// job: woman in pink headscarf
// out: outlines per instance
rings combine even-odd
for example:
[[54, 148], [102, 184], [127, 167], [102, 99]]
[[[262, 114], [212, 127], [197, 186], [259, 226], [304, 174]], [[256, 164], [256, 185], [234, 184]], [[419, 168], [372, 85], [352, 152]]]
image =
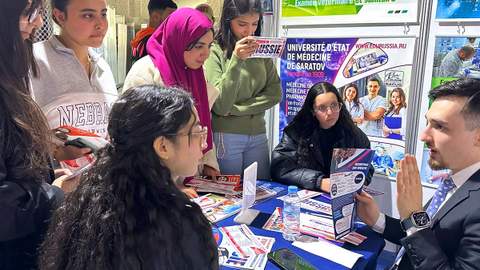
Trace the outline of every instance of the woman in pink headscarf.
[[157, 29], [147, 43], [148, 55], [136, 62], [128, 73], [123, 87], [124, 91], [134, 86], [149, 84], [180, 87], [191, 93], [195, 101], [201, 124], [209, 130], [207, 140], [208, 146], [205, 151], [205, 156], [203, 162], [203, 175], [219, 175], [219, 168], [215, 154], [212, 140], [210, 108], [218, 95], [218, 90], [206, 82], [202, 66], [208, 57], [213, 39], [213, 26], [211, 21], [201, 12], [191, 8], [180, 8], [171, 14]]

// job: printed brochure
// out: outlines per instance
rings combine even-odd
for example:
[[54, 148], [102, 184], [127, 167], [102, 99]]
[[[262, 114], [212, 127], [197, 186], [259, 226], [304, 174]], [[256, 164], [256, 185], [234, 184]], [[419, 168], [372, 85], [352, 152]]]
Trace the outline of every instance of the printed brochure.
[[370, 149], [357, 149], [352, 148], [348, 149], [333, 149], [330, 179], [330, 192], [334, 230], [335, 239], [339, 239], [354, 230], [354, 223], [356, 215], [355, 210], [356, 203], [355, 199], [355, 195], [362, 187], [368, 174], [369, 168], [373, 158], [374, 151]]

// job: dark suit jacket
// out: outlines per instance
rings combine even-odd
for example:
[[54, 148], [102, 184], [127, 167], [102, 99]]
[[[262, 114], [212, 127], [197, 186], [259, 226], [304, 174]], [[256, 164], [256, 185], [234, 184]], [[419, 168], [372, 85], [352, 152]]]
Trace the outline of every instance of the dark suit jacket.
[[385, 230], [383, 235], [385, 239], [397, 244], [400, 244], [407, 250], [399, 266], [399, 270], [414, 269], [420, 270], [433, 269], [437, 270], [458, 269], [466, 270], [473, 269], [480, 269], [480, 170], [475, 173], [450, 197], [433, 218], [431, 227], [417, 232], [407, 237], [401, 228], [399, 220], [387, 216]]

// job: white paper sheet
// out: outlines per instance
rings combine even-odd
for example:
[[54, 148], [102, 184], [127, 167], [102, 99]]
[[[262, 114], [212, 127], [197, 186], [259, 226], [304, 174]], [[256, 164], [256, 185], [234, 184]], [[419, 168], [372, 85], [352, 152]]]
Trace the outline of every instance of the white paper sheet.
[[363, 256], [363, 255], [355, 253], [324, 240], [320, 240], [317, 242], [309, 242], [311, 243], [299, 242], [297, 241], [292, 244], [297, 247], [313, 254], [324, 258], [334, 262], [342, 265], [351, 269], [359, 258]]

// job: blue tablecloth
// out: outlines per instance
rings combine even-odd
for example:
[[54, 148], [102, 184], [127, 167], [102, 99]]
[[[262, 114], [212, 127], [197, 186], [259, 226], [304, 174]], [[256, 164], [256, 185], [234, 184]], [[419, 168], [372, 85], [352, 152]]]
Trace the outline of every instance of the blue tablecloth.
[[[364, 225], [359, 225], [357, 229], [358, 232], [368, 237], [361, 245], [357, 246], [347, 243], [343, 244], [344, 248], [363, 255], [363, 257], [358, 260], [353, 269], [364, 270], [362, 269], [375, 270], [378, 256], [384, 247], [385, 246], [385, 242], [380, 236]], [[315, 255], [293, 246], [291, 242], [284, 240], [281, 233], [257, 228], [250, 226], [250, 228], [254, 234], [264, 236], [273, 237], [276, 239], [272, 250], [276, 250], [282, 248], [288, 248], [316, 267], [320, 270], [325, 270], [348, 269], [348, 268], [323, 258]], [[275, 209], [277, 207], [283, 207], [283, 201], [277, 199], [275, 198], [286, 194], [286, 186], [278, 183], [270, 182], [271, 187], [283, 187], [283, 191], [279, 193], [276, 197], [270, 198], [252, 207], [262, 212], [271, 214]], [[217, 223], [218, 227], [237, 225], [233, 220], [234, 216], [233, 216]], [[268, 262], [265, 269], [277, 269], [279, 268], [269, 261]], [[316, 198], [314, 198], [324, 202], [326, 199], [320, 196]], [[232, 269], [234, 268], [222, 267], [222, 269]]]

